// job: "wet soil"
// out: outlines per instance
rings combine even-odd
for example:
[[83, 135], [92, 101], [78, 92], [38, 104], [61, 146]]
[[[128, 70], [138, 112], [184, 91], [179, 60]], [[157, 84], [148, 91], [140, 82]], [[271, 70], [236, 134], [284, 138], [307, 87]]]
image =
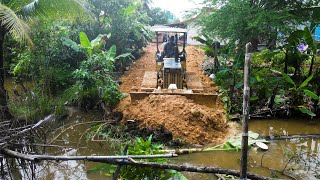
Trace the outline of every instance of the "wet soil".
[[[222, 143], [226, 138], [235, 133], [236, 125], [232, 124], [226, 122], [226, 118], [223, 109], [222, 103], [218, 102], [214, 109], [209, 107], [197, 104], [183, 96], [171, 95], [152, 95], [138, 102], [131, 103], [129, 95], [118, 104], [116, 110], [123, 113], [123, 118], [122, 123], [135, 122], [141, 131], [146, 130], [163, 131], [172, 135], [172, 140], [181, 142], [184, 144], [198, 144], [202, 145], [214, 143], [215, 144]], [[145, 54], [131, 66], [130, 70], [123, 75], [120, 79], [121, 83], [120, 90], [125, 93], [128, 93], [132, 91], [141, 91], [140, 87], [143, 79], [144, 73], [147, 71], [155, 71], [155, 58], [156, 47], [154, 44], [150, 44], [145, 50]], [[203, 51], [193, 46], [189, 46], [186, 48], [187, 54], [187, 72], [194, 72], [201, 80], [205, 93], [216, 93], [216, 88], [213, 82], [202, 72], [201, 67], [203, 59], [205, 59]]]

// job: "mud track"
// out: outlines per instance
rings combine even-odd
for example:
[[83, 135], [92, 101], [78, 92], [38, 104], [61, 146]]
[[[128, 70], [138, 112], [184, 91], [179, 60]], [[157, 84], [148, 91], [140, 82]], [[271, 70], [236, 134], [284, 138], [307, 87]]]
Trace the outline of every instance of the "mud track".
[[[182, 96], [164, 95], [152, 95], [138, 102], [132, 103], [130, 101], [130, 97], [127, 97], [120, 102], [117, 107], [117, 110], [123, 112], [123, 118], [122, 122], [125, 123], [129, 120], [133, 120], [139, 124], [139, 128], [144, 129], [165, 129], [172, 133], [173, 140], [188, 144], [198, 144], [202, 145], [214, 143], [215, 144], [222, 143], [229, 136], [235, 132], [235, 124], [226, 123], [226, 118], [223, 110], [223, 106], [219, 101], [215, 108], [210, 108], [197, 104], [190, 100]], [[140, 91], [140, 86], [142, 82], [145, 71], [155, 71], [155, 57], [156, 47], [154, 44], [150, 44], [145, 50], [145, 54], [131, 66], [130, 70], [120, 78], [121, 83], [120, 90], [123, 92], [128, 93], [132, 91]], [[187, 46], [187, 71], [196, 73], [201, 80], [204, 88], [204, 93], [215, 93], [216, 91], [214, 84], [207, 76], [203, 75], [202, 71], [200, 67], [205, 56], [202, 50], [193, 46]]]

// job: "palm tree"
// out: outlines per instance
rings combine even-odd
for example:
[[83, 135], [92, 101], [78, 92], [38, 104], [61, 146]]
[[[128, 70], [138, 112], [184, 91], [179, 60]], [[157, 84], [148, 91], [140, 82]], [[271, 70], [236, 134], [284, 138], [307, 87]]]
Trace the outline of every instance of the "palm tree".
[[33, 19], [40, 19], [44, 20], [48, 18], [73, 17], [76, 15], [82, 15], [86, 12], [85, 4], [79, 0], [1, 0], [0, 3], [0, 120], [12, 118], [7, 105], [7, 95], [6, 91], [4, 87], [4, 76], [5, 72], [3, 64], [4, 64], [4, 58], [3, 54], [4, 46], [4, 40], [6, 35], [12, 36], [19, 41], [23, 43], [27, 43], [28, 45], [32, 46], [32, 42], [29, 35], [29, 31], [30, 29], [27, 22]]

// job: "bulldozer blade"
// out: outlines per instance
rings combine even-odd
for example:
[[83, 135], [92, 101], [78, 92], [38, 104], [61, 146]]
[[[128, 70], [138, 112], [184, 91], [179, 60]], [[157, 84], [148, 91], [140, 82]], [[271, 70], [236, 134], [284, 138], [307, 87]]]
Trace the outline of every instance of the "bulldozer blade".
[[136, 101], [142, 100], [150, 95], [179, 95], [184, 96], [188, 99], [192, 100], [196, 103], [202, 105], [204, 105], [208, 107], [214, 108], [216, 104], [217, 96], [219, 95], [215, 94], [211, 94], [197, 93], [176, 93], [150, 92], [130, 92], [131, 102], [132, 103]]

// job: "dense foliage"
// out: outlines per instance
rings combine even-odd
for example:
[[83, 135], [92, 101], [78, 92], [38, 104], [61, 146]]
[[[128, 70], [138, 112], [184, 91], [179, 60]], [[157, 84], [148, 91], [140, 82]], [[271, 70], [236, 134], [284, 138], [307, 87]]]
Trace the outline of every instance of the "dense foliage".
[[282, 32], [283, 34], [287, 34], [299, 26], [304, 25], [308, 26], [310, 29], [314, 27], [319, 20], [319, 15], [320, 11], [319, 7], [312, 7], [319, 5], [318, 1], [309, 0], [305, 1], [295, 0], [286, 1], [278, 0], [267, 1], [261, 0], [256, 1], [246, 0], [232, 0], [228, 1], [220, 0], [205, 0], [207, 8], [204, 8], [200, 15], [199, 23], [203, 28], [202, 33], [207, 35], [212, 38], [219, 38], [230, 42], [231, 43], [238, 42], [243, 47], [245, 43], [250, 42], [252, 43], [255, 50], [258, 48], [258, 44], [261, 43], [265, 44], [270, 48], [275, 47], [277, 38], [278, 32]]
[[[315, 82], [319, 81], [319, 57], [317, 53], [319, 48], [311, 36], [311, 32], [306, 28], [303, 30], [297, 30], [292, 32], [289, 36], [285, 38], [282, 45], [272, 50], [266, 49], [252, 54], [252, 65], [250, 81], [251, 85], [251, 97], [250, 99], [252, 116], [261, 117], [272, 115], [276, 115], [282, 117], [287, 117], [298, 113], [299, 114], [303, 113], [313, 117], [319, 114], [319, 85]], [[215, 81], [220, 87], [220, 95], [225, 103], [225, 107], [228, 113], [233, 114], [242, 113], [243, 68], [244, 55], [239, 51], [229, 51], [228, 56], [220, 57], [221, 66], [215, 71]], [[228, 49], [229, 45], [224, 48]]]
[[[101, 102], [108, 106], [114, 105], [119, 101], [122, 96], [117, 88], [118, 86], [113, 76], [113, 71], [123, 71], [127, 65], [143, 53], [142, 49], [150, 38], [150, 33], [144, 28], [151, 20], [147, 14], [150, 10], [145, 1], [130, 1], [126, 0], [116, 1], [89, 1], [85, 4], [91, 11], [86, 18], [81, 14], [77, 19], [69, 20], [54, 20], [54, 15], [52, 20], [46, 19], [36, 19], [30, 23], [32, 30], [27, 34], [33, 44], [32, 48], [19, 45], [17, 41], [8, 36], [5, 42], [7, 46], [5, 50], [5, 66], [17, 83], [15, 90], [19, 96], [11, 97], [10, 105], [12, 112], [19, 116], [24, 116], [28, 114], [27, 118], [31, 118], [35, 114], [40, 117], [49, 113], [57, 111], [57, 104], [53, 103], [48, 103], [47, 110], [42, 113], [25, 113], [27, 104], [34, 111], [40, 108], [36, 101], [41, 99], [60, 99], [59, 102], [76, 103], [80, 104], [82, 107], [93, 108]], [[33, 85], [31, 90], [33, 99], [25, 97], [30, 96], [30, 92], [20, 90], [24, 88], [23, 82], [29, 82], [31, 81]], [[28, 101], [24, 103], [15, 103], [23, 100]], [[51, 13], [48, 9], [47, 14]]]
[[0, 30], [0, 92], [0, 113], [1, 119], [8, 119], [12, 118], [7, 105], [7, 93], [4, 87], [4, 76], [5, 72], [4, 65], [5, 59], [3, 51], [4, 51], [4, 45], [7, 36], [12, 37], [21, 42], [26, 42], [30, 46], [34, 45], [29, 35], [30, 28], [26, 21], [30, 21], [34, 19], [41, 20], [48, 17], [56, 18], [59, 17], [67, 17], [72, 21], [77, 13], [79, 18], [80, 16], [85, 17], [86, 13], [85, 3], [81, 4], [76, 0], [25, 0], [23, 1], [1, 1], [0, 6], [0, 21], [1, 25]]

